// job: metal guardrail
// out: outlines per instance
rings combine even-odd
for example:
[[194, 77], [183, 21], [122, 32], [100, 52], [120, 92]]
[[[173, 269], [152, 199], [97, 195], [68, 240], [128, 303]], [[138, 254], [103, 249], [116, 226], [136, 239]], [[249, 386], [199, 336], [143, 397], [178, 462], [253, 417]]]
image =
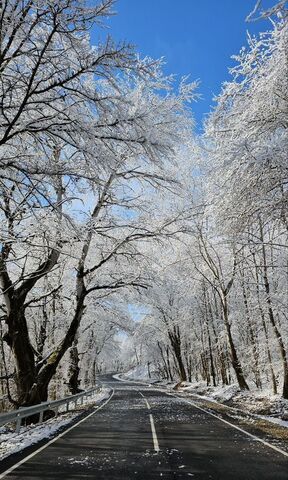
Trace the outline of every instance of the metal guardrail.
[[99, 392], [101, 387], [99, 386], [87, 391], [61, 399], [55, 401], [51, 401], [43, 402], [37, 405], [29, 407], [25, 407], [9, 412], [0, 415], [0, 426], [6, 425], [8, 423], [16, 422], [16, 433], [19, 433], [21, 426], [22, 420], [29, 417], [34, 415], [39, 414], [39, 418], [38, 423], [42, 423], [43, 421], [44, 412], [48, 410], [54, 410], [56, 415], [58, 414], [59, 407], [63, 405], [66, 406], [66, 412], [68, 412], [70, 403], [75, 403], [75, 408], [79, 399], [82, 406], [84, 399], [90, 397], [97, 392]]

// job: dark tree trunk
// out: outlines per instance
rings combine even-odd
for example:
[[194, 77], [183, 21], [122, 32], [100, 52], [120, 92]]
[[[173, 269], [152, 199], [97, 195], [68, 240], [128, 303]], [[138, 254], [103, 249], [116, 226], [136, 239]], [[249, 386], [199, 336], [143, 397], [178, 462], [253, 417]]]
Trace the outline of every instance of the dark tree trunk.
[[205, 380], [208, 387], [210, 384], [210, 375], [209, 366], [207, 360], [207, 356], [205, 352], [202, 352], [200, 355], [202, 368], [201, 373], [203, 380]]
[[[210, 314], [211, 321], [213, 333], [215, 338], [216, 344], [219, 367], [222, 383], [224, 385], [228, 385], [227, 368], [227, 363], [226, 356], [223, 350], [223, 345], [219, 344], [219, 340], [218, 335], [214, 321], [214, 317], [212, 309], [212, 302], [208, 302], [208, 310]], [[217, 300], [214, 290], [213, 295], [213, 297], [216, 317], [218, 317], [219, 316]]]
[[255, 267], [256, 281], [256, 287], [258, 306], [265, 336], [265, 340], [267, 352], [267, 355], [269, 366], [271, 377], [273, 392], [276, 396], [277, 392], [277, 384], [276, 377], [274, 371], [271, 353], [270, 348], [269, 338], [268, 331], [265, 319], [265, 314], [262, 307], [261, 302], [260, 296], [259, 281], [259, 276], [257, 264], [255, 256], [255, 254], [252, 254], [253, 259]]
[[224, 296], [222, 301], [223, 311], [224, 322], [226, 329], [230, 350], [231, 358], [231, 363], [235, 373], [237, 380], [239, 386], [241, 390], [249, 390], [249, 388], [244, 375], [241, 364], [239, 360], [234, 342], [231, 331], [231, 326], [229, 322], [228, 313], [228, 309], [227, 300], [225, 296]]
[[79, 386], [80, 382], [79, 377], [80, 369], [79, 365], [79, 361], [78, 346], [77, 348], [78, 341], [74, 340], [73, 346], [70, 349], [70, 356], [69, 375], [69, 379], [68, 383], [70, 394], [74, 395], [80, 392]]
[[186, 369], [189, 383], [190, 382], [192, 382], [192, 357], [190, 351], [191, 353], [191, 344], [186, 342], [185, 349], [186, 352], [185, 357]]
[[17, 404], [20, 406], [29, 406], [47, 400], [48, 383], [39, 381], [35, 358], [36, 353], [30, 341], [25, 312], [27, 305], [25, 302], [28, 294], [33, 288], [39, 279], [49, 273], [58, 260], [61, 251], [52, 250], [46, 260], [31, 274], [22, 283], [16, 290], [10, 279], [3, 260], [1, 259], [0, 279], [2, 288], [5, 292], [4, 297], [8, 313], [6, 321], [9, 330], [5, 336], [5, 340], [11, 349], [15, 358], [16, 370]]
[[169, 376], [171, 372], [171, 369], [169, 374], [169, 372], [170, 366], [167, 360], [167, 363], [166, 360], [163, 347], [162, 347], [160, 342], [158, 341], [157, 343], [160, 353], [163, 363], [163, 369], [160, 370], [164, 371], [164, 375], [166, 380], [169, 380]]
[[35, 353], [29, 339], [27, 325], [23, 307], [16, 308], [17, 303], [15, 302], [8, 324], [9, 328], [6, 340], [10, 346], [14, 354], [16, 363], [16, 380], [19, 406], [25, 406], [34, 405], [47, 400], [49, 383], [56, 372], [57, 368], [65, 353], [72, 345], [85, 309], [84, 302], [86, 295], [85, 289], [83, 289], [77, 300], [76, 310], [67, 333], [60, 345], [50, 355], [44, 364], [37, 370], [35, 362]]
[[210, 357], [210, 366], [213, 383], [214, 388], [215, 387], [217, 386], [216, 375], [215, 371], [213, 355], [211, 339], [210, 334], [209, 328], [207, 331], [208, 333], [209, 355]]
[[220, 369], [222, 384], [225, 385], [229, 385], [229, 382], [227, 374], [227, 363], [226, 356], [223, 350], [223, 348], [222, 347], [220, 353], [219, 357], [220, 365]]
[[283, 387], [282, 394], [283, 398], [288, 399], [288, 357], [282, 336], [276, 322], [272, 305], [270, 290], [270, 285], [269, 281], [266, 255], [266, 251], [264, 243], [264, 239], [263, 228], [260, 220], [260, 235], [262, 243], [263, 269], [263, 276], [266, 295], [266, 302], [268, 310], [268, 317], [275, 333], [277, 339], [282, 361], [283, 369]]
[[44, 349], [47, 337], [47, 331], [48, 317], [47, 312], [46, 301], [44, 301], [43, 309], [42, 310], [43, 316], [43, 320], [40, 326], [40, 328], [37, 340], [37, 348], [38, 362], [42, 360], [43, 356]]
[[170, 379], [170, 381], [173, 381], [173, 376], [171, 366], [170, 357], [170, 353], [168, 345], [166, 348], [167, 370], [168, 370], [168, 379]]
[[182, 357], [181, 344], [181, 338], [179, 326], [174, 326], [172, 331], [169, 331], [168, 334], [173, 352], [174, 353], [178, 368], [179, 373], [180, 381], [187, 381], [187, 376], [184, 364]]
[[254, 374], [256, 387], [262, 389], [262, 384], [259, 365], [259, 355], [257, 343], [257, 338], [254, 333], [253, 326], [251, 320], [246, 289], [245, 286], [245, 282], [244, 273], [240, 270], [241, 278], [241, 283], [243, 298], [244, 305], [246, 317], [249, 339], [252, 346], [252, 351], [254, 359], [254, 365], [252, 366], [252, 370]]
[[83, 284], [83, 287], [79, 293], [77, 299], [77, 303], [75, 313], [65, 337], [60, 344], [50, 356], [45, 364], [39, 372], [38, 377], [38, 384], [40, 389], [44, 388], [48, 389], [49, 384], [56, 371], [58, 366], [64, 355], [67, 351], [72, 346], [80, 324], [85, 308], [84, 302], [86, 297], [86, 291]]
[[21, 406], [29, 406], [42, 401], [41, 395], [37, 388], [37, 375], [34, 350], [30, 342], [29, 336], [23, 303], [15, 296], [14, 296], [11, 310], [7, 319], [8, 328], [8, 332], [5, 337], [6, 342], [10, 347], [14, 355], [16, 367], [16, 371], [17, 403]]
[[151, 375], [150, 366], [151, 362], [148, 361], [147, 363], [148, 377], [150, 379], [151, 379]]
[[210, 361], [210, 370], [214, 387], [217, 385], [215, 368], [212, 345], [210, 329], [209, 324], [211, 321], [213, 324], [213, 318], [209, 310], [208, 304], [209, 302], [204, 284], [203, 286], [204, 305], [205, 307], [205, 321], [208, 340], [208, 344]]

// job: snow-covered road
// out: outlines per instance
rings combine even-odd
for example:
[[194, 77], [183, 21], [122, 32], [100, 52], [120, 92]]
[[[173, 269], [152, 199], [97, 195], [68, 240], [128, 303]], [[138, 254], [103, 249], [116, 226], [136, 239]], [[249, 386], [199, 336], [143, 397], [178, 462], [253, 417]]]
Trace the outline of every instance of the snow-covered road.
[[[32, 456], [6, 476], [0, 478], [32, 480], [84, 479], [127, 480], [173, 479], [254, 480], [288, 480], [288, 458], [282, 450], [273, 449], [239, 429], [182, 399], [176, 398], [151, 387], [130, 383], [120, 382], [107, 375], [100, 380], [114, 388], [114, 394], [104, 406], [48, 446]], [[6, 462], [1, 471], [11, 466]]]

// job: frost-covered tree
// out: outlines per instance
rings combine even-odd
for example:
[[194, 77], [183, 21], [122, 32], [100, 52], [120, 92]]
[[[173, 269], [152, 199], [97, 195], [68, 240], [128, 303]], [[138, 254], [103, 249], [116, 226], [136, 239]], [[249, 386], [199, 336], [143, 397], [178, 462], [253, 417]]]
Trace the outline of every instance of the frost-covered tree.
[[275, 15], [279, 15], [283, 16], [287, 15], [287, 0], [281, 0], [277, 2], [272, 6], [271, 5], [269, 9], [265, 1], [261, 0], [257, 0], [252, 11], [249, 14], [246, 19], [246, 21], [252, 21], [261, 19], [266, 18], [270, 18], [274, 16]]
[[[258, 302], [264, 335], [267, 343], [267, 319], [277, 341], [283, 368], [283, 397], [288, 398], [287, 344], [284, 339], [285, 335], [286, 313], [282, 311], [280, 298], [287, 297], [287, 285], [286, 268], [279, 259], [280, 251], [285, 265], [287, 260], [287, 160], [286, 156], [288, 136], [287, 130], [288, 88], [287, 54], [288, 50], [288, 30], [287, 17], [282, 15], [278, 21], [274, 23], [272, 31], [261, 34], [259, 38], [248, 37], [248, 49], [242, 49], [239, 55], [235, 57], [238, 63], [231, 71], [234, 80], [225, 84], [221, 93], [217, 100], [217, 104], [206, 125], [207, 144], [209, 151], [206, 164], [211, 178], [207, 192], [211, 203], [210, 210], [215, 213], [219, 229], [231, 243], [238, 244], [245, 258], [244, 272], [254, 261], [254, 270], [257, 274], [257, 289], [254, 294]], [[251, 318], [245, 292], [245, 287], [242, 282], [242, 293], [244, 297], [246, 320]], [[274, 371], [271, 372], [275, 392], [276, 388]], [[271, 353], [267, 344], [269, 362], [271, 366]], [[248, 277], [242, 275], [242, 280]], [[273, 281], [278, 276], [278, 282]]]
[[[135, 53], [125, 45], [115, 46], [110, 38], [102, 45], [90, 46], [89, 29], [109, 13], [113, 2], [107, 0], [92, 8], [83, 1], [65, 2], [6, 2], [2, 18], [2, 85], [3, 101], [0, 145], [3, 173], [1, 180], [3, 227], [1, 237], [1, 280], [4, 315], [7, 330], [4, 337], [15, 358], [17, 394], [17, 403], [23, 405], [38, 402], [46, 398], [48, 386], [61, 360], [74, 341], [84, 312], [86, 295], [102, 290], [113, 290], [127, 286], [138, 286], [141, 282], [129, 262], [139, 253], [132, 246], [142, 238], [153, 238], [169, 227], [171, 220], [156, 219], [154, 224], [145, 212], [145, 199], [141, 200], [145, 186], [154, 190], [169, 182], [163, 165], [174, 159], [175, 150], [190, 129], [190, 119], [184, 103], [191, 98], [194, 86], [181, 84], [179, 95], [171, 93], [171, 79], [163, 77], [159, 63], [147, 59], [140, 61]], [[69, 269], [77, 270], [74, 310], [66, 331], [39, 363], [25, 312], [60, 290], [60, 286], [54, 283], [49, 291], [42, 282], [53, 274], [66, 257], [72, 258]], [[80, 218], [76, 202], [88, 203]]]
[[218, 187], [225, 189], [225, 195], [219, 196], [219, 206], [223, 211], [223, 216], [236, 227], [243, 228], [261, 214], [265, 219], [282, 222], [283, 228], [287, 229], [287, 161], [285, 153], [287, 149], [288, 72], [287, 67], [288, 37], [288, 28], [287, 21], [282, 20], [277, 23], [272, 31], [261, 35], [260, 38], [249, 37], [249, 46], [247, 51], [244, 47], [236, 58], [238, 65], [231, 70], [233, 80], [225, 84], [222, 92], [217, 100], [217, 105], [206, 126], [206, 135], [212, 139], [213, 160], [210, 161], [221, 173], [218, 179]]

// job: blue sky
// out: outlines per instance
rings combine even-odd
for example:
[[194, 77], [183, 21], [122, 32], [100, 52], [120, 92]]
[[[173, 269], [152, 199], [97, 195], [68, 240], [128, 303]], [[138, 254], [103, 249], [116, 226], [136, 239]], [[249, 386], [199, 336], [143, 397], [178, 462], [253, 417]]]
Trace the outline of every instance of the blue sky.
[[[213, 96], [220, 91], [221, 83], [229, 78], [228, 67], [233, 65], [232, 55], [238, 52], [246, 42], [246, 33], [247, 29], [253, 34], [267, 29], [269, 25], [267, 21], [261, 21], [250, 23], [245, 23], [245, 18], [257, 1], [254, 0], [117, 0], [115, 8], [117, 15], [108, 20], [109, 32], [115, 40], [125, 40], [135, 45], [142, 56], [148, 55], [154, 58], [165, 57], [166, 64], [165, 73], [172, 73], [180, 76], [189, 74], [192, 80], [200, 79], [201, 83], [199, 89], [203, 99], [193, 105], [194, 116], [197, 123], [197, 130], [201, 130], [201, 121], [213, 104]], [[269, 6], [276, 1], [265, 0], [264, 5]]]

